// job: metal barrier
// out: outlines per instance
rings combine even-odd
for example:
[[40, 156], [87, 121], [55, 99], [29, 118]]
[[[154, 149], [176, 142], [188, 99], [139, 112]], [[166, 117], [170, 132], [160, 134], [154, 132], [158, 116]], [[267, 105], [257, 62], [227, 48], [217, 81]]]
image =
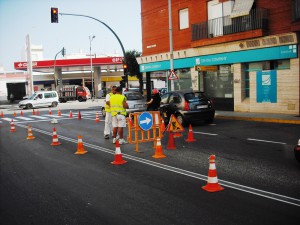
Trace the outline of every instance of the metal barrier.
[[140, 125], [139, 123], [139, 119], [140, 115], [144, 112], [138, 112], [132, 113], [130, 114], [127, 122], [128, 126], [128, 135], [127, 139], [130, 144], [136, 144], [136, 152], [139, 152], [139, 143], [149, 142], [153, 141], [154, 143], [154, 149], [156, 146], [157, 137], [161, 139], [163, 137], [160, 127], [161, 129], [161, 125], [162, 121], [161, 119], [160, 112], [158, 111], [148, 111], [147, 113], [151, 114], [153, 119], [153, 123], [152, 127], [148, 130], [143, 130]]

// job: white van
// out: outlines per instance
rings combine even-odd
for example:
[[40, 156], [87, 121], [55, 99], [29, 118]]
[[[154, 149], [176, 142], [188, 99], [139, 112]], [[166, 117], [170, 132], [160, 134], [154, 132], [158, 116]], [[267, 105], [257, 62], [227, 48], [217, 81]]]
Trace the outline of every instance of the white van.
[[58, 104], [59, 100], [58, 93], [55, 91], [38, 91], [33, 94], [27, 99], [19, 102], [19, 108], [24, 108], [24, 109], [28, 108], [29, 109], [39, 107], [56, 107]]

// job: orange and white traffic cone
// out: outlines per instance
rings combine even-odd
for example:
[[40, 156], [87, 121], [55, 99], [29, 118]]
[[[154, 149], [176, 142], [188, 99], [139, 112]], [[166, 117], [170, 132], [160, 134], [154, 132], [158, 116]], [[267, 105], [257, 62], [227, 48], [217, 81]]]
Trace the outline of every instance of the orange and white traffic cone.
[[164, 120], [162, 117], [161, 122], [161, 127], [160, 128], [161, 132], [164, 132], [166, 129], [165, 122], [164, 124]]
[[157, 138], [157, 143], [156, 141], [157, 145], [156, 143], [155, 154], [151, 157], [156, 158], [164, 158], [167, 156], [163, 154], [163, 150], [161, 144], [161, 139], [159, 138]]
[[15, 126], [13, 120], [11, 120], [10, 126], [11, 124], [10, 132], [16, 132]]
[[20, 115], [20, 116], [24, 116], [23, 112], [21, 110]]
[[61, 112], [59, 108], [58, 111], [58, 116], [61, 116]]
[[78, 113], [78, 120], [81, 120], [81, 114], [79, 110]]
[[118, 165], [124, 164], [128, 162], [124, 160], [123, 160], [121, 151], [120, 146], [119, 140], [116, 141], [115, 157], [113, 162], [111, 162], [111, 164]]
[[78, 135], [78, 140], [77, 151], [73, 154], [82, 155], [87, 153], [87, 152], [84, 148], [83, 142], [82, 140], [82, 136], [80, 135]]
[[71, 109], [70, 111], [69, 118], [73, 118], [73, 115]]
[[171, 130], [169, 133], [169, 138], [168, 142], [167, 149], [176, 149], [175, 143], [174, 140], [173, 133]]
[[17, 115], [16, 111], [15, 113], [14, 111], [13, 116], [16, 117]]
[[191, 123], [189, 126], [188, 138], [184, 140], [187, 142], [195, 142], [196, 140], [194, 137], [192, 127]]
[[48, 114], [51, 115], [52, 115], [52, 112], [50, 108], [49, 107]]
[[57, 131], [56, 133], [56, 129], [54, 126], [53, 131], [53, 140], [51, 144], [53, 146], [57, 146], [62, 144], [58, 141]]
[[28, 125], [28, 133], [27, 140], [31, 140], [35, 139], [35, 138], [32, 133], [32, 130], [30, 125]]
[[97, 111], [96, 113], [96, 117], [95, 121], [96, 123], [100, 122], [99, 116]]
[[208, 176], [207, 185], [206, 185], [201, 188], [209, 192], [215, 192], [220, 191], [225, 189], [219, 185], [218, 181], [216, 168], [215, 163], [215, 155], [211, 155], [209, 159], [209, 169]]
[[4, 114], [2, 110], [1, 113], [1, 117], [4, 118]]

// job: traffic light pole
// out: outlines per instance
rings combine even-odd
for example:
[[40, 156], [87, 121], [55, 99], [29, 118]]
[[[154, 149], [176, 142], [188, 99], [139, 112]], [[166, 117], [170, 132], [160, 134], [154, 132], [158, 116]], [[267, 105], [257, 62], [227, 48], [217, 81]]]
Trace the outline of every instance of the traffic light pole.
[[[79, 14], [62, 13], [58, 13], [63, 16], [63, 15], [72, 16], [76, 16], [89, 18], [95, 20], [99, 22], [109, 29], [114, 35], [117, 39], [121, 47], [123, 54], [123, 60], [126, 65], [125, 50], [121, 41], [115, 32], [105, 23], [93, 17], [85, 15]], [[128, 75], [127, 74], [124, 74], [125, 77], [126, 75], [128, 79]], [[127, 85], [128, 87], [128, 83], [127, 81]]]
[[59, 53], [62, 53], [63, 57], [65, 54], [65, 49], [63, 46], [62, 50], [61, 50], [55, 55], [54, 62], [54, 70], [53, 74], [54, 78], [54, 82], [55, 90], [57, 86], [56, 83], [56, 59]]

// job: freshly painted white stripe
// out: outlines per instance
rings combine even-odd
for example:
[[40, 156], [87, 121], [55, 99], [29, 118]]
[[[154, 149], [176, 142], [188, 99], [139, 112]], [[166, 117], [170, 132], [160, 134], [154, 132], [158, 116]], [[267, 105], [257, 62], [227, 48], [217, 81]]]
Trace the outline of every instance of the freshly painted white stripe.
[[55, 118], [61, 118], [61, 116], [55, 115], [46, 115], [44, 116]]
[[273, 141], [263, 140], [257, 139], [247, 138], [247, 140], [254, 141], [263, 142], [272, 143], [286, 145], [286, 143], [281, 142], [277, 142]]
[[192, 132], [195, 133], [207, 135], [216, 136], [219, 134], [208, 133], [200, 132]]
[[[219, 184], [224, 186], [244, 192], [253, 194], [259, 196], [278, 201], [296, 206], [300, 207], [300, 199], [293, 198], [291, 197], [278, 194], [262, 190], [250, 187], [219, 179]], [[159, 168], [179, 174], [180, 174], [197, 179], [206, 181], [208, 178], [207, 176], [178, 168], [151, 161], [126, 154], [123, 154], [123, 157], [135, 161], [148, 165]], [[97, 150], [111, 154], [115, 154], [115, 151], [102, 147], [87, 143], [85, 143], [85, 146]], [[42, 133], [46, 135], [52, 136], [52, 133], [43, 130], [32, 128], [32, 130]], [[77, 140], [62, 136], [60, 136], [61, 139], [69, 141], [77, 144]], [[19, 127], [28, 128], [24, 125], [18, 124]]]
[[24, 117], [14, 117], [17, 118], [21, 120], [27, 120], [25, 121], [34, 120], [31, 118], [26, 117], [22, 116]]

